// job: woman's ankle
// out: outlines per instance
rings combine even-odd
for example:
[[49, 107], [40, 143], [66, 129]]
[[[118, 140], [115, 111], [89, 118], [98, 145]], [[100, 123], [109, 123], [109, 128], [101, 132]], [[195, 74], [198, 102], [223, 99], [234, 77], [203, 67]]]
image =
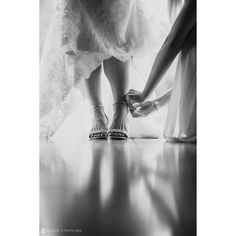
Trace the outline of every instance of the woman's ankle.
[[120, 112], [129, 114], [128, 113], [128, 107], [126, 103], [122, 101], [123, 102], [118, 102], [113, 104], [113, 107], [114, 113]]
[[91, 109], [92, 121], [95, 122], [99, 120], [103, 120], [106, 124], [107, 123], [107, 119], [104, 108], [103, 106], [98, 106], [94, 107]]

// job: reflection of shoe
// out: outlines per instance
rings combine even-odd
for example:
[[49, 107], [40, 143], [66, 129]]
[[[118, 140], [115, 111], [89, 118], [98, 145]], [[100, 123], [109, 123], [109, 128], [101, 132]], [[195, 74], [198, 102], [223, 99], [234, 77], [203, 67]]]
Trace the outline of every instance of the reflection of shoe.
[[103, 106], [101, 105], [96, 106], [92, 107], [92, 108], [94, 111], [103, 113], [105, 117], [107, 122], [106, 123], [105, 127], [103, 127], [99, 128], [99, 126], [94, 129], [94, 128], [90, 131], [89, 135], [89, 139], [91, 140], [106, 139], [107, 139], [107, 131], [108, 119], [106, 115], [103, 110]]
[[[126, 122], [123, 121], [126, 119], [127, 119], [128, 111], [128, 107], [124, 100], [113, 104], [115, 112], [113, 119], [113, 124], [110, 126], [115, 128], [110, 128], [108, 134], [109, 139], [126, 140], [128, 137], [128, 131], [126, 127]], [[120, 118], [117, 118], [122, 111], [122, 109], [125, 109], [124, 112], [125, 117], [123, 119], [121, 114]], [[119, 119], [120, 123], [116, 124], [115, 124], [118, 120]]]

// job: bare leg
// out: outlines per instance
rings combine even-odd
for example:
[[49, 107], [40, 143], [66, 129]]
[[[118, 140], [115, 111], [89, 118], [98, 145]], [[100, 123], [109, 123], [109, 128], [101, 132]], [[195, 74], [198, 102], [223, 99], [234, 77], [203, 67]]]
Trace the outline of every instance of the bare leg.
[[113, 57], [109, 59], [104, 61], [104, 70], [105, 74], [109, 81], [112, 90], [114, 103], [119, 102], [127, 93], [129, 89], [129, 61], [125, 62], [124, 63], [120, 61]]
[[89, 102], [91, 106], [92, 122], [93, 122], [91, 131], [106, 130], [107, 130], [107, 120], [102, 102], [101, 91], [101, 66], [95, 70], [91, 75], [90, 78], [85, 80], [84, 82], [84, 86], [86, 91], [86, 95]]
[[124, 63], [120, 61], [113, 57], [111, 59], [105, 60], [103, 65], [105, 74], [108, 79], [112, 90], [114, 103], [114, 114], [113, 121], [111, 125], [110, 129], [120, 129], [126, 131], [127, 131], [127, 124], [128, 108], [126, 104], [121, 102], [124, 98], [124, 96], [128, 93], [129, 87], [129, 61], [125, 62]]
[[91, 73], [90, 78], [85, 80], [84, 83], [86, 92], [86, 96], [91, 106], [95, 106], [102, 105], [101, 90], [101, 66]]

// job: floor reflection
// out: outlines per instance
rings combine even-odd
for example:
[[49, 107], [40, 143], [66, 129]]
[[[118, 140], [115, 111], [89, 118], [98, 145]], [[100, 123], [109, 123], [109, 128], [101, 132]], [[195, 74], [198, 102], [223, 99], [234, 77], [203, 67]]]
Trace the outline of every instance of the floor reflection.
[[192, 144], [176, 144], [166, 143], [160, 140], [134, 140], [105, 142], [107, 141], [94, 141], [90, 142], [79, 140], [64, 140], [56, 143], [42, 143], [40, 148], [41, 152], [40, 159], [40, 229], [42, 235], [85, 235], [140, 236], [161, 236], [196, 235], [196, 146]]

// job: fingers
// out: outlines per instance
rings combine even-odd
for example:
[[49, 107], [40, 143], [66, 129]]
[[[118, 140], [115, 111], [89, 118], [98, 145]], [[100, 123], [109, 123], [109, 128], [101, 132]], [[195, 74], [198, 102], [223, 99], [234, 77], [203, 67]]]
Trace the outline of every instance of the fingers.
[[132, 105], [129, 95], [128, 94], [125, 96], [125, 100], [128, 106], [131, 107], [132, 107]]
[[131, 112], [132, 117], [137, 118], [141, 118], [142, 116], [142, 118], [147, 116], [150, 114], [143, 112], [142, 112], [138, 110], [133, 110], [135, 111]]
[[143, 117], [143, 114], [139, 112], [136, 110], [130, 110], [132, 117], [135, 118]]
[[133, 89], [130, 89], [128, 93], [130, 95], [136, 95], [142, 93], [138, 91]]
[[131, 109], [135, 110], [136, 108], [133, 102], [132, 103], [132, 99], [128, 93], [125, 97], [125, 100], [130, 109]]
[[157, 110], [153, 108], [153, 107], [149, 105], [147, 106], [140, 106], [135, 108], [137, 109], [130, 110], [131, 113], [134, 118], [142, 117], [146, 117], [150, 115], [151, 114]]
[[129, 105], [130, 109], [132, 110], [136, 110], [137, 108], [137, 107], [134, 103], [130, 102]]
[[138, 108], [142, 103], [141, 95], [142, 93], [136, 90], [132, 89], [131, 88], [126, 96], [126, 101], [129, 107], [134, 110]]

